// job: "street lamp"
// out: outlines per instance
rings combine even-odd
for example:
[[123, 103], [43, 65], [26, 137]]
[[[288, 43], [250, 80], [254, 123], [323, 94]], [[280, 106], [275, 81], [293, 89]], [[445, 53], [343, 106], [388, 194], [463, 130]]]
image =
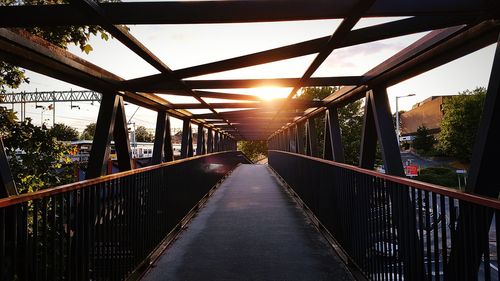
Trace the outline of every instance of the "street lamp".
[[415, 94], [407, 94], [409, 95], [400, 96], [396, 96], [396, 131], [398, 146], [399, 148], [400, 142], [400, 137], [399, 114], [398, 103], [398, 99], [401, 98], [413, 96], [415, 96]]

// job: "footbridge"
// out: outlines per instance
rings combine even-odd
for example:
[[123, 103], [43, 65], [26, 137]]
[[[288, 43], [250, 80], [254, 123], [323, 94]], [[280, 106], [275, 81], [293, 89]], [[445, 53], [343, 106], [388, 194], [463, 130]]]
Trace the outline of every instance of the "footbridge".
[[[90, 0], [71, 0], [64, 4], [0, 6], [0, 60], [101, 94], [96, 130], [84, 181], [18, 195], [2, 141], [0, 155], [0, 280], [388, 280], [500, 280], [498, 253], [500, 203], [498, 199], [500, 188], [497, 177], [500, 136], [500, 9], [498, 1], [483, 0], [403, 1], [384, 0], [334, 1], [229, 0], [220, 1], [101, 2]], [[494, 44], [496, 48], [465, 191], [420, 182], [405, 177], [386, 88]], [[124, 25], [189, 25], [321, 20], [337, 18], [340, 23], [330, 35], [245, 55], [173, 70], [134, 36]], [[82, 26], [97, 25], [156, 70], [156, 74], [132, 79], [124, 79], [31, 33], [32, 27]], [[420, 34], [419, 39], [365, 73], [357, 76], [313, 76], [334, 50], [411, 34]], [[153, 157], [149, 166], [137, 169], [133, 167], [124, 105], [126, 101], [154, 111], [156, 121]], [[315, 57], [300, 77], [249, 79], [199, 79], [200, 76], [306, 56]], [[346, 163], [337, 109], [360, 99], [364, 99], [364, 121], [360, 135], [359, 162], [354, 165]], [[291, 88], [287, 98], [264, 102], [252, 94], [230, 93], [223, 89], [259, 88], [263, 85]], [[268, 144], [268, 164], [254, 164], [237, 148], [238, 141], [263, 140]], [[339, 89], [322, 100], [299, 99], [303, 87], [334, 86]], [[180, 159], [173, 159], [170, 118], [180, 119], [183, 125]], [[111, 139], [115, 145], [120, 173], [106, 175]], [[380, 22], [367, 26], [355, 27], [363, 18], [386, 18]], [[374, 170], [378, 146], [386, 173]], [[193, 102], [179, 103], [165, 95], [191, 97]], [[192, 125], [197, 127], [197, 138], [193, 139]]]

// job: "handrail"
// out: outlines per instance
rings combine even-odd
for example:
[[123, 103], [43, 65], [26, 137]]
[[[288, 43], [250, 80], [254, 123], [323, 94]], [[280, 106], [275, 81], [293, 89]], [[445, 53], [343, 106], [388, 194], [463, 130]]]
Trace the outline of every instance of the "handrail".
[[120, 172], [96, 178], [63, 185], [28, 193], [26, 193], [15, 196], [0, 199], [0, 208], [6, 207], [26, 202], [32, 200], [54, 195], [74, 190], [82, 189], [86, 187], [109, 181], [114, 179], [121, 178], [131, 175], [157, 169], [163, 167], [177, 164], [197, 159], [231, 152], [236, 152], [234, 151], [225, 151], [221, 152], [216, 152], [208, 154], [195, 156], [154, 165], [132, 170]]
[[432, 192], [446, 196], [452, 197], [458, 199], [479, 205], [485, 206], [493, 209], [500, 210], [500, 200], [463, 192], [450, 188], [406, 178], [402, 177], [384, 174], [374, 171], [346, 164], [300, 154], [285, 151], [275, 150], [268, 150], [270, 151], [293, 155], [331, 165], [380, 178], [419, 189]]

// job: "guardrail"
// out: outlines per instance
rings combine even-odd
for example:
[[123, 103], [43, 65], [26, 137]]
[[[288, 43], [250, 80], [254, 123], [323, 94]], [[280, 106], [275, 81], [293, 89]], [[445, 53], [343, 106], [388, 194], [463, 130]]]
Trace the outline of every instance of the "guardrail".
[[439, 186], [399, 177], [382, 174], [377, 172], [330, 161], [282, 151], [269, 151], [269, 164], [294, 191], [321, 223], [320, 227], [326, 229], [350, 260], [369, 280], [500, 280], [498, 268], [498, 252], [500, 201], [482, 197]]
[[239, 163], [249, 163], [245, 156], [238, 151], [215, 153], [124, 172], [76, 183], [0, 200], [0, 280], [124, 280], [133, 272], [180, 222], [185, 215], [231, 170]]

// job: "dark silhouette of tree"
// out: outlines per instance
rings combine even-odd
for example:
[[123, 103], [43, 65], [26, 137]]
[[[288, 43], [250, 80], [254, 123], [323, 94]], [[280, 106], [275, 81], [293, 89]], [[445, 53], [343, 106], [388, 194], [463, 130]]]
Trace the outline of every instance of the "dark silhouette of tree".
[[60, 141], [70, 141], [78, 139], [79, 135], [78, 131], [75, 129], [67, 125], [60, 123], [56, 123], [49, 131], [50, 135]]
[[90, 124], [86, 126], [86, 127], [80, 136], [80, 139], [83, 140], [93, 140], [94, 135], [95, 133], [96, 127], [96, 123], [90, 123]]

